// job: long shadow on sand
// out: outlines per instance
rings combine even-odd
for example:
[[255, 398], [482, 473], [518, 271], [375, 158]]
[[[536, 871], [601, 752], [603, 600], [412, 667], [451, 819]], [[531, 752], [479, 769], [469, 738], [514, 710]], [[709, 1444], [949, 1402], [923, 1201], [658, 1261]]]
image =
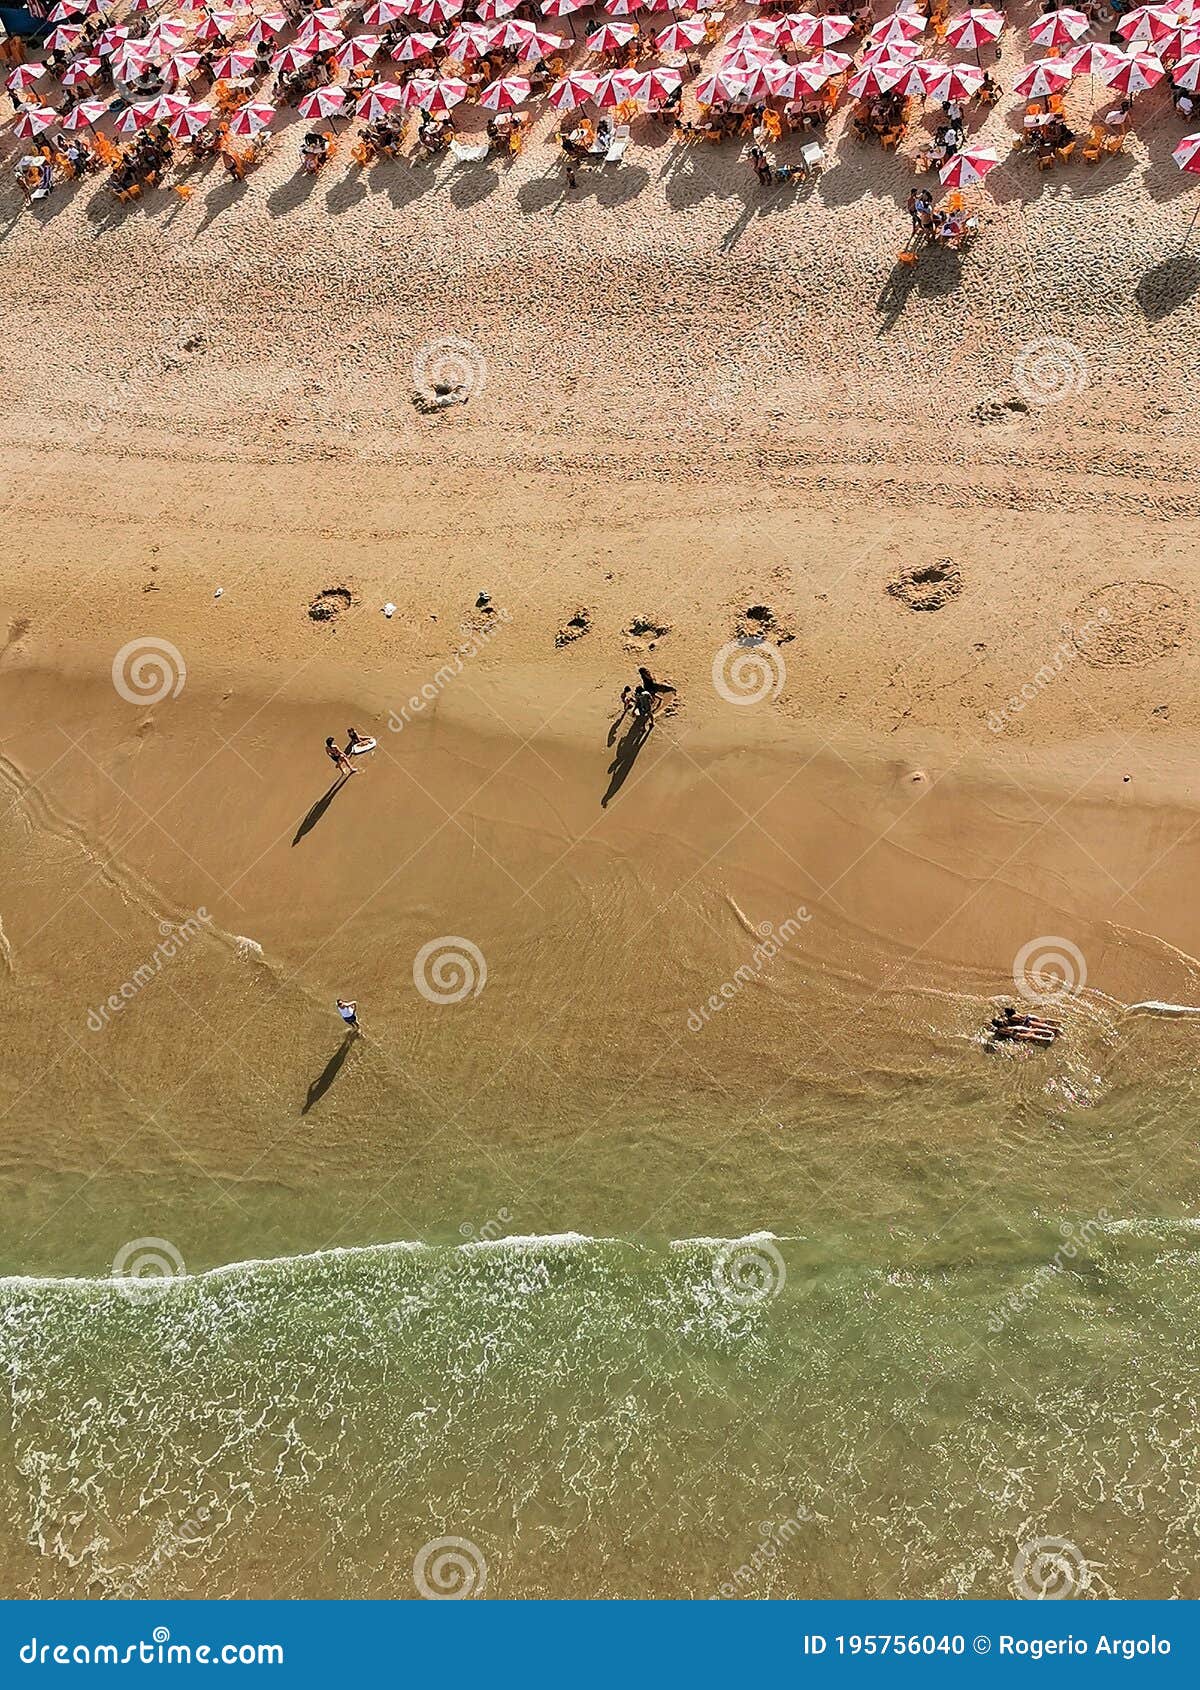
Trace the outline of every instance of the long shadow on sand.
[[619, 790], [632, 770], [639, 754], [649, 737], [652, 724], [650, 718], [635, 717], [619, 745], [615, 757], [608, 770], [610, 777], [609, 785], [601, 801], [601, 806], [606, 807]]
[[356, 1032], [352, 1031], [347, 1033], [341, 1044], [330, 1059], [321, 1073], [310, 1083], [301, 1114], [306, 1115], [327, 1093], [345, 1062], [358, 1036]]
[[1135, 297], [1144, 316], [1153, 324], [1161, 321], [1188, 303], [1200, 286], [1200, 254], [1181, 251], [1145, 272], [1135, 288]]
[[895, 326], [910, 298], [917, 292], [924, 297], [940, 298], [954, 291], [961, 283], [961, 255], [953, 250], [925, 247], [920, 250], [916, 264], [895, 264], [877, 300], [876, 309], [881, 319], [877, 331], [877, 338], [885, 335]]
[[293, 847], [300, 843], [322, 818], [338, 793], [351, 776], [343, 774], [337, 778], [322, 796], [310, 809], [302, 820], [292, 841]]

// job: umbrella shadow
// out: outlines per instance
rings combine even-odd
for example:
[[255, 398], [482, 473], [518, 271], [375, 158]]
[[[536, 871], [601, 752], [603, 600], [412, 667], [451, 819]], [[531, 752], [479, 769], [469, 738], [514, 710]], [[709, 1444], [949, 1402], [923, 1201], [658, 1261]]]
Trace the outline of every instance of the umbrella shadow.
[[1189, 302], [1200, 286], [1200, 254], [1181, 251], [1143, 273], [1134, 291], [1135, 298], [1144, 316], [1152, 323], [1160, 322]]
[[[608, 788], [601, 800], [601, 807], [606, 807], [616, 795], [631, 772], [641, 751], [649, 738], [652, 727], [652, 718], [636, 716], [617, 748], [616, 756], [607, 771], [610, 777]], [[610, 732], [609, 740], [610, 746], [619, 721]]]
[[305, 1101], [300, 1112], [302, 1116], [307, 1114], [327, 1093], [345, 1062], [359, 1035], [355, 1030], [349, 1031], [322, 1071], [309, 1085]]
[[293, 848], [300, 843], [322, 818], [338, 793], [350, 778], [348, 774], [340, 774], [322, 796], [309, 810], [301, 822], [292, 841]]

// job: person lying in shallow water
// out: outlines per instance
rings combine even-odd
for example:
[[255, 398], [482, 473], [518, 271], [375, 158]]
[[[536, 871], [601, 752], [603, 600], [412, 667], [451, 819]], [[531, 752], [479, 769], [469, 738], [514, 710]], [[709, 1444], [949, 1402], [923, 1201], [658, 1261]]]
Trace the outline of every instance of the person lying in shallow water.
[[1061, 1023], [1028, 1014], [1019, 1014], [1012, 1005], [1006, 1005], [999, 1016], [994, 1017], [990, 1025], [992, 1039], [1047, 1044], [1052, 1043], [1062, 1032]]

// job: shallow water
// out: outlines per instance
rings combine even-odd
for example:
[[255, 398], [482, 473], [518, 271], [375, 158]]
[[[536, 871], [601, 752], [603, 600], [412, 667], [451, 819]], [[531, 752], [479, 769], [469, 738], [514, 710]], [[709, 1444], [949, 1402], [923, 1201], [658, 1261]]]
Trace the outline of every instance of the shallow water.
[[[866, 1100], [810, 1099], [806, 1137], [787, 1152], [747, 1131], [692, 1185], [693, 1226], [663, 1228], [628, 1158], [654, 1141], [653, 1124], [627, 1121], [614, 1146], [572, 1165], [577, 1192], [590, 1183], [595, 1236], [518, 1237], [521, 1203], [497, 1170], [476, 1171], [469, 1242], [364, 1244], [142, 1281], [9, 1279], [0, 1284], [0, 1354], [14, 1409], [2, 1463], [7, 1570], [14, 1588], [45, 1593], [414, 1595], [413, 1559], [431, 1539], [464, 1538], [491, 1595], [1011, 1595], [1018, 1548], [1037, 1537], [1066, 1538], [1087, 1562], [1089, 1595], [1194, 1595], [1200, 1480], [1195, 1451], [1200, 1350], [1196, 1125], [1190, 1085], [1110, 1092], [1087, 1108], [989, 1094], [962, 1079], [898, 1086]], [[229, 1228], [199, 1205], [192, 1213], [188, 1268], [205, 1268]], [[279, 1199], [275, 1235], [319, 1230], [322, 1203]], [[606, 1156], [624, 1159], [627, 1226], [616, 1226]], [[74, 1216], [75, 1248], [47, 1224], [46, 1253], [95, 1258]]]

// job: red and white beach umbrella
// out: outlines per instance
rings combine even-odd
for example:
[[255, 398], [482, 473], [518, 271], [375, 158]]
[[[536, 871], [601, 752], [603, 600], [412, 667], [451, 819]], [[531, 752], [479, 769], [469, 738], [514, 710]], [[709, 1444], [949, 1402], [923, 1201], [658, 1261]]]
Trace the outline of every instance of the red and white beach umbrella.
[[43, 132], [59, 122], [59, 114], [50, 108], [29, 106], [23, 109], [13, 125], [13, 133], [23, 139], [29, 139]]
[[325, 25], [311, 23], [297, 32], [296, 43], [315, 54], [327, 52], [331, 53], [345, 41], [344, 33], [339, 29], [335, 29]]
[[172, 55], [166, 60], [162, 68], [162, 75], [168, 86], [174, 88], [194, 77], [200, 68], [201, 54], [197, 51], [188, 49]]
[[1079, 44], [1065, 55], [1065, 61], [1074, 76], [1099, 76], [1103, 78], [1108, 71], [1118, 69], [1125, 61], [1125, 55], [1117, 48], [1107, 43], [1090, 42]]
[[1200, 53], [1194, 53], [1179, 60], [1173, 69], [1172, 78], [1175, 84], [1189, 92], [1196, 92], [1200, 85]]
[[825, 47], [844, 39], [854, 29], [853, 21], [849, 16], [838, 14], [820, 16], [804, 13], [785, 16], [781, 38], [794, 47]]
[[969, 8], [965, 13], [949, 22], [945, 34], [945, 40], [956, 49], [977, 51], [981, 47], [995, 42], [1002, 32], [1005, 20], [999, 12], [989, 7]]
[[1013, 86], [1014, 93], [1027, 99], [1047, 96], [1063, 92], [1070, 84], [1072, 73], [1068, 64], [1062, 60], [1045, 58], [1034, 61], [1023, 70], [1015, 80]]
[[927, 97], [941, 102], [966, 100], [975, 97], [984, 81], [984, 71], [976, 66], [927, 62], [922, 67], [926, 74], [925, 91]]
[[540, 0], [539, 8], [544, 16], [554, 17], [567, 16], [587, 8], [593, 0]]
[[617, 20], [602, 25], [587, 35], [586, 44], [591, 51], [616, 51], [627, 45], [638, 34], [638, 27], [633, 23]]
[[272, 55], [270, 62], [272, 72], [277, 75], [281, 73], [290, 74], [302, 69], [312, 63], [314, 52], [293, 43]]
[[1172, 155], [1174, 160], [1181, 169], [1190, 173], [1200, 174], [1200, 134], [1192, 134], [1185, 137], [1174, 150]]
[[370, 28], [375, 29], [396, 21], [408, 15], [409, 8], [399, 0], [374, 0], [364, 11], [364, 21]]
[[26, 63], [16, 67], [6, 78], [6, 86], [10, 91], [29, 88], [47, 74], [47, 67], [40, 63]]
[[1031, 40], [1043, 48], [1067, 46], [1076, 41], [1088, 31], [1090, 24], [1088, 17], [1082, 12], [1068, 8], [1061, 8], [1043, 14], [1029, 24], [1028, 33]]
[[432, 32], [409, 32], [392, 50], [390, 56], [394, 62], [407, 63], [430, 57], [440, 44], [438, 36]]
[[830, 80], [830, 72], [816, 67], [812, 62], [796, 64], [779, 63], [767, 69], [772, 94], [779, 98], [791, 100], [814, 95]]
[[549, 104], [559, 112], [574, 110], [594, 97], [599, 80], [598, 74], [585, 72], [570, 72], [559, 79], [549, 93]]
[[826, 49], [815, 56], [809, 63], [809, 70], [821, 70], [830, 78], [835, 78], [843, 75], [851, 69], [853, 62], [851, 55]]
[[357, 114], [360, 118], [374, 122], [382, 120], [407, 103], [405, 88], [397, 83], [379, 83], [367, 91], [357, 106]]
[[85, 57], [74, 61], [62, 74], [61, 79], [63, 87], [73, 87], [89, 84], [102, 70], [102, 60], [98, 57]]
[[524, 103], [530, 97], [531, 87], [528, 78], [517, 76], [505, 76], [497, 79], [485, 87], [478, 96], [478, 103], [484, 108], [500, 112], [509, 111]]
[[897, 11], [881, 20], [872, 27], [866, 38], [869, 45], [899, 41], [911, 41], [917, 39], [925, 30], [927, 21], [923, 14]]
[[414, 14], [424, 22], [437, 25], [447, 22], [459, 16], [463, 10], [464, 0], [423, 0], [415, 7]]
[[489, 49], [499, 49], [516, 51], [524, 47], [537, 32], [536, 27], [528, 21], [515, 18], [497, 21], [486, 26]]
[[415, 80], [408, 84], [409, 97], [406, 103], [411, 107], [419, 107], [435, 117], [446, 117], [452, 109], [463, 101], [470, 91], [467, 82], [457, 78], [443, 77], [444, 78]]
[[100, 34], [95, 43], [95, 51], [103, 56], [112, 56], [127, 39], [129, 35], [129, 30], [127, 26], [117, 25], [108, 28]]
[[481, 22], [468, 21], [459, 24], [445, 39], [445, 53], [447, 58], [464, 63], [482, 56], [489, 50], [491, 43], [491, 27]]
[[683, 78], [680, 70], [669, 67], [656, 67], [644, 72], [631, 71], [623, 73], [630, 88], [630, 96], [647, 105], [662, 105], [682, 87]]
[[642, 9], [642, 0], [602, 0], [602, 9], [607, 15], [621, 17], [628, 16]]
[[291, 21], [286, 11], [281, 8], [269, 7], [257, 15], [248, 30], [246, 40], [253, 46], [272, 40], [286, 29]]
[[237, 30], [239, 20], [237, 13], [230, 10], [214, 10], [203, 14], [194, 29], [193, 39], [202, 43], [219, 42], [225, 40]]
[[353, 70], [363, 68], [373, 62], [382, 49], [382, 37], [373, 33], [348, 39], [335, 51], [334, 60], [338, 67]]
[[1101, 75], [1106, 85], [1115, 89], [1127, 96], [1133, 96], [1156, 85], [1166, 74], [1165, 68], [1157, 57], [1150, 52], [1136, 51], [1122, 56], [1123, 64], [1113, 66]]
[[655, 47], [661, 52], [685, 52], [689, 48], [694, 47], [704, 40], [706, 31], [703, 21], [695, 18], [687, 18], [678, 20], [657, 33], [654, 38]]
[[894, 88], [912, 67], [907, 61], [889, 60], [864, 66], [848, 79], [847, 91], [855, 99], [873, 98]]
[[344, 8], [340, 5], [332, 5], [312, 10], [298, 27], [302, 29], [312, 26], [333, 29], [342, 30], [342, 22], [341, 13]]
[[148, 127], [154, 119], [152, 111], [155, 102], [151, 100], [143, 100], [127, 106], [115, 119], [114, 126], [117, 131], [123, 133], [133, 133]]
[[203, 102], [189, 103], [184, 109], [168, 120], [168, 130], [175, 139], [191, 140], [212, 122], [215, 114], [212, 106]]
[[92, 127], [107, 112], [107, 101], [103, 99], [91, 98], [80, 101], [61, 117], [61, 126], [67, 130], [76, 130], [85, 126]]
[[929, 62], [918, 60], [905, 60], [903, 73], [895, 84], [895, 91], [907, 97], [922, 99], [926, 97], [928, 80], [931, 70], [938, 68]]
[[311, 91], [300, 100], [297, 109], [302, 116], [308, 119], [341, 116], [344, 112], [349, 96], [345, 88], [334, 85], [326, 85]]
[[1000, 162], [995, 149], [987, 146], [971, 146], [961, 150], [939, 167], [939, 177], [946, 186], [957, 188], [976, 185]]
[[1152, 44], [1178, 29], [1180, 21], [1178, 12], [1167, 7], [1151, 6], [1142, 6], [1129, 11], [1117, 25], [1118, 34], [1126, 41]]
[[486, 22], [496, 21], [511, 15], [517, 8], [520, 0], [477, 0], [474, 10], [479, 19]]
[[255, 53], [243, 49], [234, 49], [223, 54], [214, 60], [212, 68], [212, 80], [234, 79], [248, 76], [254, 71], [256, 64]]
[[861, 62], [864, 66], [886, 61], [910, 64], [920, 59], [923, 51], [922, 44], [916, 40], [887, 43], [878, 43], [864, 51]]
[[144, 39], [153, 52], [165, 56], [181, 49], [191, 33], [189, 26], [177, 19], [168, 17], [157, 19]]
[[236, 111], [230, 118], [228, 124], [229, 132], [240, 137], [252, 137], [268, 128], [277, 114], [275, 107], [264, 102], [251, 102]]
[[749, 45], [724, 55], [720, 62], [721, 67], [739, 74], [744, 73], [748, 74], [775, 60], [777, 56], [770, 48], [758, 47]]
[[747, 46], [753, 46], [773, 48], [778, 43], [782, 28], [782, 19], [757, 18], [749, 20], [731, 32], [725, 41], [725, 47], [731, 51]]
[[610, 71], [598, 75], [596, 90], [592, 97], [595, 104], [602, 109], [611, 109], [621, 104], [632, 97], [626, 73], [621, 71]]
[[143, 42], [126, 42], [112, 55], [111, 68], [114, 77], [124, 81], [131, 81], [151, 65], [151, 57]]
[[77, 23], [66, 23], [59, 26], [46, 37], [46, 48], [56, 52], [71, 52], [84, 37], [84, 26]]
[[547, 31], [533, 29], [524, 40], [512, 48], [520, 62], [535, 63], [554, 54], [562, 53], [571, 45], [565, 38]]
[[700, 79], [695, 83], [695, 92], [698, 102], [703, 105], [710, 105], [723, 102], [735, 102], [745, 98], [745, 79], [723, 68]]

